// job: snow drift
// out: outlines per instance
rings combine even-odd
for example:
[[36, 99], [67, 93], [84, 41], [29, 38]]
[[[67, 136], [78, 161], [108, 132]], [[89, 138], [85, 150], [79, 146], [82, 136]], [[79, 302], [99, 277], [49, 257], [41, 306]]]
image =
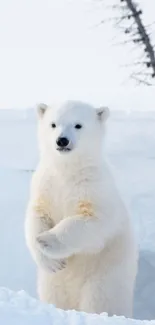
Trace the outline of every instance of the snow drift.
[[143, 321], [127, 319], [123, 317], [110, 317], [105, 313], [99, 315], [82, 313], [74, 311], [64, 311], [56, 308], [52, 305], [43, 304], [36, 300], [31, 298], [23, 291], [16, 293], [12, 292], [7, 289], [0, 289], [0, 324], [5, 325], [74, 325], [124, 325], [149, 325], [154, 325], [155, 321]]

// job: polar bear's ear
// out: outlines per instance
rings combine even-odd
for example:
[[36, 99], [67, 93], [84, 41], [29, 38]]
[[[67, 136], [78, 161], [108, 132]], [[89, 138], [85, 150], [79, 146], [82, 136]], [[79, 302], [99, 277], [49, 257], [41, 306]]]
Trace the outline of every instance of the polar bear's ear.
[[39, 118], [42, 118], [44, 114], [48, 107], [46, 104], [42, 103], [41, 103], [37, 105], [37, 111]]
[[107, 120], [110, 114], [110, 111], [108, 107], [100, 107], [96, 109], [98, 118], [101, 122], [103, 122]]

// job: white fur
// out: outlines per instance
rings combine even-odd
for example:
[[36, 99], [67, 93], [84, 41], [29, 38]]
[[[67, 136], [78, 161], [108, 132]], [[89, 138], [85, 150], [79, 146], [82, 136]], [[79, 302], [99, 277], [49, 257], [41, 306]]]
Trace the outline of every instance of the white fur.
[[[68, 101], [57, 107], [47, 107], [43, 104], [38, 108], [39, 116], [38, 124], [40, 152], [40, 163], [33, 177], [25, 227], [27, 244], [34, 259], [38, 266], [38, 292], [41, 300], [51, 303], [62, 309], [74, 309], [87, 312], [96, 313], [106, 312], [110, 315], [123, 315], [127, 317], [132, 317], [134, 287], [137, 270], [137, 249], [130, 219], [118, 193], [108, 167], [102, 154], [104, 127], [105, 121], [108, 115], [108, 108], [95, 109], [89, 105], [81, 102]], [[57, 152], [56, 140], [59, 135], [67, 136], [70, 142], [71, 152]], [[80, 130], [75, 129], [75, 123], [79, 123], [83, 126]], [[51, 129], [51, 123], [55, 123], [57, 128]]]

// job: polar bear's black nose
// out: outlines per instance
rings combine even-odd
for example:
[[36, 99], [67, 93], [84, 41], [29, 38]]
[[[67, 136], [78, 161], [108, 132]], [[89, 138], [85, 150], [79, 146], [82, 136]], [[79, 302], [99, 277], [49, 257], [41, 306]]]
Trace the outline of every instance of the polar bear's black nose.
[[68, 146], [69, 142], [69, 140], [65, 137], [59, 137], [56, 142], [58, 146], [59, 147], [64, 148]]

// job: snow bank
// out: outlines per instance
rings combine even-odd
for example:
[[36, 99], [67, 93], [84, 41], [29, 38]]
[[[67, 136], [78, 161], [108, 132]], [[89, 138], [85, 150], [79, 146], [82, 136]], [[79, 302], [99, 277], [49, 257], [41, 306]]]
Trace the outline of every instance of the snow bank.
[[31, 298], [23, 291], [16, 293], [7, 289], [3, 288], [0, 291], [0, 324], [3, 325], [66, 325], [115, 325], [148, 325], [155, 325], [155, 321], [145, 321], [126, 319], [123, 317], [110, 317], [105, 313], [100, 315], [81, 313], [74, 311], [65, 311], [58, 309], [51, 305], [44, 304], [36, 300]]

